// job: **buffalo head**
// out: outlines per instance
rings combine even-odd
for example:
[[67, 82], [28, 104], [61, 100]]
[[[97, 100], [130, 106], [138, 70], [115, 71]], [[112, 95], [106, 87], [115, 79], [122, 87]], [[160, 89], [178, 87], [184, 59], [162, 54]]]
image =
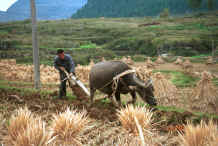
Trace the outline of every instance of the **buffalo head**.
[[137, 78], [135, 74], [133, 75], [133, 79], [134, 81], [136, 86], [135, 87], [136, 92], [139, 94], [143, 101], [147, 102], [148, 104], [152, 106], [156, 106], [157, 104], [157, 102], [155, 98], [154, 97], [154, 89], [153, 84], [151, 79], [150, 79], [146, 82], [144, 82], [138, 78]]

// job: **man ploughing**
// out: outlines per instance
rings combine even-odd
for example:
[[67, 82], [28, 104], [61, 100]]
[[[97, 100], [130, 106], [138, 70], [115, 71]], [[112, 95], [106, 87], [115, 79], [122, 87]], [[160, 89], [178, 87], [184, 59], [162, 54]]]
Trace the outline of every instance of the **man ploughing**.
[[66, 97], [66, 83], [67, 79], [66, 81], [67, 76], [65, 72], [64, 71], [68, 72], [70, 76], [71, 75], [75, 75], [75, 66], [74, 61], [73, 61], [71, 56], [69, 54], [65, 54], [64, 51], [65, 50], [59, 49], [57, 51], [57, 56], [55, 58], [54, 62], [54, 66], [59, 72], [61, 83], [60, 82], [59, 94], [59, 98], [63, 98]]

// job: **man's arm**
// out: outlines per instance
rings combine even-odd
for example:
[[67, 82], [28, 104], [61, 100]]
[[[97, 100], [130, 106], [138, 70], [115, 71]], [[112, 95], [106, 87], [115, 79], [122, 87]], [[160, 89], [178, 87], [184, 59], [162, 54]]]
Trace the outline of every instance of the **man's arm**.
[[76, 74], [75, 73], [75, 66], [74, 61], [73, 61], [71, 56], [69, 56], [70, 69], [70, 73]]
[[54, 60], [54, 66], [58, 71], [62, 71], [61, 70], [58, 64], [58, 57], [56, 56]]

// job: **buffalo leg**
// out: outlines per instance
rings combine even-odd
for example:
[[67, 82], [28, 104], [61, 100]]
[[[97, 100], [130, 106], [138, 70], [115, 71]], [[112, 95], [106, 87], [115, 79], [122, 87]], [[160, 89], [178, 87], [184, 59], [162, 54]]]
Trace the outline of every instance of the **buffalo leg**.
[[116, 100], [117, 101], [119, 106], [121, 106], [121, 105], [120, 92], [116, 92], [115, 94]]
[[128, 104], [130, 103], [135, 104], [136, 100], [136, 92], [135, 91], [131, 91], [130, 93], [132, 97], [132, 101], [129, 101]]
[[91, 88], [90, 89], [90, 94], [91, 104], [93, 104], [94, 94], [96, 90], [97, 89]]

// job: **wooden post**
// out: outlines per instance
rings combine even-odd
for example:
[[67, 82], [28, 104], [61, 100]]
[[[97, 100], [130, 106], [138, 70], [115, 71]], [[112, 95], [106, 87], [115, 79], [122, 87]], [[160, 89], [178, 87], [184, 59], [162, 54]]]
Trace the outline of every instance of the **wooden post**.
[[32, 24], [32, 42], [33, 52], [33, 56], [34, 72], [34, 84], [36, 89], [40, 89], [40, 74], [39, 57], [38, 41], [37, 38], [37, 30], [36, 13], [35, 0], [30, 0], [31, 2], [31, 8]]

